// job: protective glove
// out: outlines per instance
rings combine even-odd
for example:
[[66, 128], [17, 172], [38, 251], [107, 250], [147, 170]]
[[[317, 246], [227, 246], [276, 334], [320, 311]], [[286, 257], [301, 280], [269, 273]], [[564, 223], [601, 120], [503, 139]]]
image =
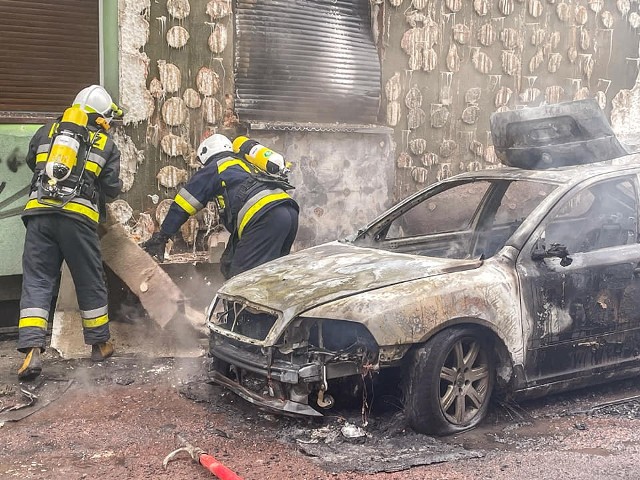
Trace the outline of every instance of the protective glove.
[[140, 247], [157, 260], [161, 262], [164, 261], [164, 256], [166, 244], [170, 237], [170, 236], [161, 231], [160, 231], [153, 234], [151, 238], [147, 241], [141, 244]]

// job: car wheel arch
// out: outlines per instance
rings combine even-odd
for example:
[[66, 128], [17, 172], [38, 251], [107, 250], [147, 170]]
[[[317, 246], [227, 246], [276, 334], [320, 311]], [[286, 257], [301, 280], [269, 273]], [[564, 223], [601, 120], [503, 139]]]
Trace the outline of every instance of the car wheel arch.
[[[494, 348], [495, 360], [495, 364], [497, 376], [500, 381], [498, 386], [504, 389], [511, 380], [514, 370], [515, 363], [513, 353], [509, 350], [505, 337], [490, 322], [476, 317], [458, 317], [442, 323], [436, 328], [430, 331], [428, 335], [424, 337], [413, 345], [411, 350], [414, 350], [422, 346], [437, 334], [445, 330], [455, 327], [470, 327], [475, 329], [487, 340], [491, 342]], [[407, 352], [406, 356], [411, 352]]]
[[[424, 343], [414, 345], [405, 357], [406, 370], [402, 380], [405, 411], [409, 425], [416, 431], [427, 434], [444, 435], [460, 432], [475, 426], [483, 420], [489, 407], [491, 396], [499, 391], [504, 380], [498, 381], [505, 371], [511, 371], [510, 356], [504, 344], [493, 330], [477, 323], [467, 322], [453, 324], [436, 332]], [[460, 395], [460, 408], [447, 400]], [[471, 398], [475, 399], [470, 407], [463, 405]], [[472, 357], [467, 357], [467, 352], [475, 351]], [[464, 352], [464, 363], [460, 363]], [[445, 384], [447, 390], [441, 390]], [[471, 389], [468, 393], [466, 385]], [[456, 409], [454, 414], [450, 408]]]

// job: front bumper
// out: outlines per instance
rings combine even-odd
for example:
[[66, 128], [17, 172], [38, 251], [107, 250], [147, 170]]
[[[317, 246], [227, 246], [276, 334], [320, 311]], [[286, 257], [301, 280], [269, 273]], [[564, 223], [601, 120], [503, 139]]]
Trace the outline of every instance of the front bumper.
[[222, 386], [227, 388], [242, 398], [260, 408], [278, 413], [293, 415], [298, 415], [322, 417], [323, 415], [308, 405], [284, 399], [279, 399], [260, 395], [244, 387], [238, 383], [215, 371], [209, 371], [209, 378], [214, 382]]
[[220, 360], [263, 377], [289, 384], [308, 383], [318, 382], [360, 374], [360, 366], [354, 361], [334, 361], [326, 363], [310, 363], [298, 365], [277, 359], [269, 362], [264, 355], [248, 352], [230, 344], [222, 343], [216, 343], [211, 350], [210, 354]]
[[[216, 341], [211, 344], [210, 356], [233, 367], [238, 375], [233, 379], [214, 369], [210, 369], [209, 377], [211, 381], [227, 388], [251, 403], [261, 408], [285, 414], [290, 414], [310, 416], [323, 416], [318, 411], [308, 405], [308, 393], [302, 395], [292, 392], [297, 385], [304, 385], [303, 391], [310, 392], [315, 388], [326, 390], [328, 380], [360, 374], [360, 367], [357, 362], [345, 360], [325, 363], [319, 362], [296, 364], [287, 361], [276, 359], [269, 359], [266, 355], [248, 351], [223, 341]], [[245, 373], [249, 373], [254, 377], [264, 379], [266, 384], [280, 383], [283, 388], [276, 390], [282, 394], [276, 395], [270, 395], [266, 393], [259, 393], [247, 387], [242, 380], [236, 380], [245, 377]]]

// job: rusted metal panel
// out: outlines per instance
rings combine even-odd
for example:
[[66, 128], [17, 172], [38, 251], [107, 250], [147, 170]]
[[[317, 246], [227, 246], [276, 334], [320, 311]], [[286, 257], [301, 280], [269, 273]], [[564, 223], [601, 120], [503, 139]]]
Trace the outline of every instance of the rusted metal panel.
[[236, 47], [235, 51], [237, 100], [235, 106], [238, 114], [246, 119], [319, 122], [374, 123], [378, 117], [381, 70], [377, 51], [372, 38], [369, 16], [369, 3], [365, 0], [309, 0], [301, 2], [279, 2], [271, 0], [238, 0], [236, 10]]
[[[638, 266], [640, 247], [637, 242], [637, 187], [636, 174], [608, 180], [593, 179], [561, 204], [537, 230], [522, 251], [528, 251], [543, 234], [547, 243], [561, 243], [570, 253], [570, 263], [562, 265], [557, 257], [535, 260], [523, 255], [518, 263], [518, 272], [522, 282], [523, 305], [529, 310], [524, 316], [525, 342], [528, 346], [526, 362], [528, 383], [536, 385], [551, 378], [564, 380], [572, 376], [580, 377], [591, 371], [618, 365], [622, 367], [637, 360], [637, 353], [640, 342], [640, 310]], [[580, 206], [580, 198], [587, 199], [588, 215], [573, 216], [567, 209], [567, 203], [581, 213], [585, 207]], [[628, 186], [623, 199], [615, 187], [624, 184]]]

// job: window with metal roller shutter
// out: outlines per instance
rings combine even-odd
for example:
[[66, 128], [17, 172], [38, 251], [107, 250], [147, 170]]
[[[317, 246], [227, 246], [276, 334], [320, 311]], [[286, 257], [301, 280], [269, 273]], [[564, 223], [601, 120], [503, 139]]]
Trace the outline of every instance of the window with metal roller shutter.
[[80, 89], [88, 85], [100, 82], [100, 0], [64, 0], [48, 1], [0, 0], [0, 88], [0, 111], [4, 117], [15, 118], [27, 112], [42, 114], [53, 113], [57, 115], [68, 106]]
[[236, 25], [235, 54], [236, 110], [242, 120], [331, 123], [368, 124], [377, 122], [380, 103], [381, 77], [379, 56], [373, 40], [368, 0], [301, 0], [285, 2], [274, 0], [237, 0], [235, 19]]

